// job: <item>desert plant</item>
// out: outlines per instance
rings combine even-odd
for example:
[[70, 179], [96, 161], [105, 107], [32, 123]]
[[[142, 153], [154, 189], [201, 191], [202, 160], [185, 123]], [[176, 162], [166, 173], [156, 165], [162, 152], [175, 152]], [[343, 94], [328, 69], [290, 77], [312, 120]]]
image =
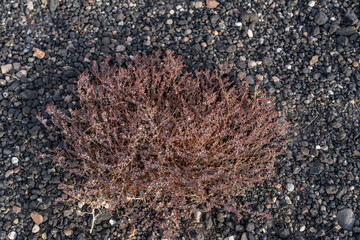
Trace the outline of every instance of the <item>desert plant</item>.
[[[230, 70], [229, 66], [223, 65], [213, 72], [205, 71], [185, 72], [182, 58], [174, 56], [173, 52], [167, 51], [164, 57], [160, 51], [151, 56], [136, 55], [132, 61], [125, 61], [125, 57], [119, 57], [119, 66], [110, 67], [108, 57], [100, 68], [94, 63], [90, 75], [87, 71], [81, 75], [77, 83], [77, 92], [81, 105], [81, 109], [69, 109], [69, 114], [65, 114], [53, 105], [48, 105], [46, 110], [58, 132], [64, 137], [64, 146], [55, 150], [51, 156], [66, 171], [79, 177], [77, 184], [63, 184], [64, 191], [74, 199], [84, 202], [95, 208], [102, 206], [110, 210], [123, 209], [123, 221], [136, 225], [138, 229], [145, 230], [152, 226], [153, 236], [173, 237], [180, 228], [183, 219], [191, 219], [194, 212], [201, 207], [201, 212], [207, 212], [214, 208], [221, 208], [235, 213], [241, 219], [241, 211], [247, 211], [246, 206], [232, 201], [232, 196], [239, 196], [250, 190], [253, 184], [269, 178], [274, 169], [273, 165], [279, 155], [283, 153], [286, 141], [284, 137], [288, 124], [279, 124], [279, 119], [273, 103], [259, 89], [258, 83], [252, 91], [246, 81], [238, 86], [232, 85], [227, 74]], [[43, 118], [37, 117], [49, 128]]]

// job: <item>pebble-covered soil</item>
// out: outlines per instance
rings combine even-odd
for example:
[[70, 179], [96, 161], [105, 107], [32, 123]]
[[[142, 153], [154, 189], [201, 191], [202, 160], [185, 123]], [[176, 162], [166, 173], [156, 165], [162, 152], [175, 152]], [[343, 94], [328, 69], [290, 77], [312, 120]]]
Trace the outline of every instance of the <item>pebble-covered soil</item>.
[[[293, 141], [289, 143], [287, 153], [277, 165], [277, 175], [274, 180], [248, 194], [244, 201], [258, 201], [251, 210], [271, 214], [270, 220], [248, 214], [238, 223], [232, 215], [220, 210], [201, 215], [199, 228], [205, 229], [205, 234], [195, 239], [251, 240], [256, 239], [299, 239], [351, 240], [360, 239], [360, 177], [360, 130], [359, 126], [360, 48], [359, 30], [360, 5], [358, 0], [194, 0], [1, 0], [0, 7], [0, 174], [0, 239], [123, 239], [117, 223], [117, 217], [102, 213], [97, 219], [91, 234], [92, 215], [84, 213], [90, 210], [78, 203], [53, 203], [58, 197], [66, 198], [58, 184], [68, 180], [56, 165], [46, 158], [37, 159], [36, 156], [47, 153], [60, 143], [60, 139], [46, 130], [36, 118], [37, 114], [45, 115], [46, 104], [54, 103], [63, 110], [79, 106], [73, 92], [78, 75], [89, 67], [91, 60], [101, 61], [108, 55], [122, 54], [130, 58], [134, 53], [171, 49], [184, 58], [191, 69], [211, 69], [225, 61], [234, 66], [230, 76], [236, 81], [261, 81], [263, 89], [274, 98], [281, 116], [293, 124]], [[132, 239], [147, 239], [147, 235], [140, 232]]]

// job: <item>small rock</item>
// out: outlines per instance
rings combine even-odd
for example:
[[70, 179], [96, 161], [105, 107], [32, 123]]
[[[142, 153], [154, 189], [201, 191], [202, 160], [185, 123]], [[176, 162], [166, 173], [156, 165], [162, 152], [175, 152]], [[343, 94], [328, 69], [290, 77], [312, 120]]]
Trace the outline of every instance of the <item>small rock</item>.
[[3, 65], [2, 64], [1, 69], [2, 74], [6, 74], [7, 73], [11, 70], [13, 69], [13, 65], [11, 64], [5, 64], [7, 65]]
[[169, 25], [173, 24], [173, 20], [171, 19], [167, 19], [166, 24]]
[[13, 174], [14, 172], [14, 170], [7, 170], [5, 173], [5, 178], [7, 178]]
[[295, 186], [291, 183], [287, 183], [286, 188], [289, 192], [292, 192], [295, 188]]
[[64, 231], [64, 235], [68, 237], [72, 235], [73, 234], [73, 230], [69, 229], [65, 229]]
[[284, 229], [282, 229], [279, 234], [280, 238], [285, 239], [289, 239], [290, 234], [290, 230], [286, 228]]
[[35, 224], [32, 229], [32, 233], [36, 233], [40, 231], [40, 227], [36, 224]]
[[43, 216], [37, 212], [32, 212], [30, 215], [33, 221], [38, 225], [40, 225], [43, 221]]
[[356, 15], [353, 11], [349, 10], [345, 15], [343, 19], [344, 24], [349, 25], [353, 25], [357, 24], [359, 20], [358, 19]]
[[34, 51], [33, 56], [38, 58], [39, 59], [43, 59], [45, 56], [45, 52], [37, 48], [34, 48]]
[[15, 240], [17, 236], [17, 233], [14, 231], [13, 231], [8, 234], [8, 238], [11, 240]]
[[57, 8], [59, 5], [59, 0], [48, 0], [48, 5], [51, 12], [54, 12]]
[[30, 0], [28, 0], [27, 3], [27, 10], [28, 8], [31, 12], [34, 8], [34, 6], [32, 1]]
[[202, 215], [201, 211], [196, 211], [194, 215], [195, 215], [195, 222], [199, 223], [201, 219], [201, 213]]
[[305, 225], [304, 225], [300, 227], [299, 231], [301, 232], [305, 231], [306, 227]]
[[15, 205], [12, 207], [12, 211], [16, 214], [17, 214], [21, 212], [21, 207], [19, 207]]
[[110, 225], [115, 225], [116, 223], [116, 221], [112, 219], [109, 220]]
[[227, 237], [223, 240], [235, 240], [235, 237], [233, 236], [228, 236], [230, 237]]
[[292, 202], [290, 198], [291, 197], [285, 196], [285, 202], [290, 205], [292, 204]]
[[337, 40], [338, 44], [339, 44], [343, 46], [347, 46], [349, 43], [349, 38], [345, 36], [339, 36]]
[[226, 52], [228, 53], [232, 53], [236, 52], [236, 47], [234, 45], [230, 45], [226, 47]]
[[352, 230], [353, 227], [355, 222], [355, 216], [352, 210], [348, 208], [345, 208], [337, 213], [338, 222], [341, 227], [347, 230]]
[[203, 6], [203, 2], [199, 1], [198, 1], [196, 2], [195, 3], [195, 8], [202, 8]]
[[326, 189], [326, 193], [330, 195], [335, 195], [338, 191], [338, 187], [336, 186], [328, 186]]
[[73, 212], [73, 210], [65, 210], [64, 213], [64, 217], [69, 217]]
[[16, 157], [12, 157], [11, 162], [12, 160], [12, 164], [17, 164], [18, 162], [18, 158]]
[[308, 156], [310, 152], [308, 148], [303, 147], [302, 146], [300, 150], [302, 154], [302, 155], [307, 156]]
[[334, 122], [332, 125], [332, 127], [336, 129], [341, 128], [341, 123], [339, 122]]
[[23, 70], [18, 71], [16, 74], [16, 76], [20, 79], [24, 77], [27, 77], [27, 71], [23, 69]]
[[64, 99], [64, 102], [68, 104], [72, 101], [72, 96], [71, 95], [67, 95]]
[[19, 98], [23, 100], [32, 100], [37, 98], [38, 94], [38, 93], [39, 92], [30, 90], [26, 90], [24, 91], [19, 94]]
[[216, 8], [219, 4], [219, 2], [212, 0], [206, 0], [206, 4], [207, 8]]
[[257, 66], [256, 62], [251, 60], [251, 61], [248, 62], [248, 67], [251, 68], [255, 68]]
[[315, 16], [315, 22], [317, 25], [321, 25], [320, 26], [325, 24], [328, 20], [328, 18], [326, 14], [321, 11]]
[[16, 71], [19, 71], [21, 67], [21, 64], [19, 63], [13, 63], [13, 66]]
[[210, 230], [213, 226], [213, 222], [211, 217], [207, 217], [205, 221], [205, 225], [207, 230]]
[[250, 222], [246, 225], [246, 230], [247, 232], [251, 232], [255, 230], [255, 226], [254, 223]]
[[339, 35], [345, 36], [349, 36], [354, 34], [357, 33], [356, 28], [353, 26], [347, 26], [349, 27], [344, 27], [337, 29], [336, 33]]
[[110, 44], [111, 40], [110, 37], [103, 37], [102, 40], [102, 44], [106, 46]]
[[60, 49], [57, 53], [59, 56], [66, 57], [67, 55], [67, 49]]
[[311, 66], [317, 63], [318, 61], [318, 57], [319, 59], [318, 55], [316, 55], [312, 57], [309, 63], [310, 63]]
[[241, 236], [241, 240], [248, 240], [247, 235], [246, 231], [245, 233], [244, 231], [243, 234]]
[[273, 76], [272, 79], [273, 83], [274, 81], [275, 83], [280, 81], [280, 80], [277, 76]]
[[315, 5], [315, 1], [310, 1], [308, 5], [310, 7], [314, 7]]
[[126, 49], [127, 48], [123, 45], [120, 45], [116, 47], [116, 52], [124, 52]]
[[313, 162], [309, 164], [310, 169], [309, 170], [309, 174], [314, 175], [319, 175], [324, 169], [324, 165], [322, 163], [318, 162]]

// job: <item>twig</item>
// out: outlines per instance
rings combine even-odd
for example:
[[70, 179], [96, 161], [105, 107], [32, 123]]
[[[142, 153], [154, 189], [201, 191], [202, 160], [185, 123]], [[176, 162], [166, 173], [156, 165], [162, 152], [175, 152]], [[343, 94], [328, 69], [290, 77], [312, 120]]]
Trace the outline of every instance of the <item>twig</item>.
[[92, 214], [93, 215], [92, 222], [91, 226], [90, 233], [91, 234], [93, 230], [95, 222], [97, 218], [100, 214], [100, 213], [96, 215], [95, 214], [95, 210], [97, 209], [101, 212], [99, 208], [93, 208], [92, 211], [92, 213], [88, 213], [88, 214]]
[[312, 121], [311, 119], [311, 122], [300, 131], [303, 131], [308, 127], [313, 124], [313, 123], [319, 116], [319, 114], [317, 114], [317, 117], [316, 115]]

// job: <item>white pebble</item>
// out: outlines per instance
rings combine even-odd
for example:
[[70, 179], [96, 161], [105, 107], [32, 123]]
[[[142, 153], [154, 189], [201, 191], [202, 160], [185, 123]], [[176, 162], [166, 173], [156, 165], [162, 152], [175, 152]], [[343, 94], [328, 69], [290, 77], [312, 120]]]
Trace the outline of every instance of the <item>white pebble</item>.
[[331, 95], [334, 95], [334, 92], [331, 90], [330, 90], [327, 92]]
[[78, 202], [78, 205], [80, 209], [86, 204], [82, 202]]
[[295, 187], [294, 186], [292, 183], [288, 183], [286, 187], [289, 192], [292, 192], [293, 191]]
[[322, 148], [321, 147], [320, 145], [316, 145], [316, 149], [318, 150]]
[[315, 1], [310, 1], [308, 5], [310, 6], [308, 7], [314, 7], [315, 5]]
[[278, 48], [276, 49], [277, 53], [278, 53], [282, 52], [282, 48]]
[[12, 157], [11, 162], [12, 160], [12, 164], [17, 164], [19, 159], [16, 157]]
[[300, 227], [299, 231], [301, 232], [305, 231], [306, 227], [305, 225], [304, 225]]
[[285, 199], [286, 203], [290, 205], [291, 203], [292, 205], [292, 203], [289, 197], [287, 196], [285, 196]]
[[109, 222], [111, 225], [115, 225], [116, 223], [116, 221], [112, 219], [110, 219]]
[[242, 26], [242, 23], [241, 22], [237, 22], [236, 21], [235, 26], [240, 27]]
[[233, 236], [228, 236], [230, 237], [227, 237], [223, 240], [235, 240], [235, 237]]
[[17, 233], [13, 231], [9, 233], [8, 236], [9, 239], [12, 240], [16, 239], [17, 235]]
[[32, 229], [32, 233], [36, 233], [40, 231], [40, 229], [38, 225], [36, 224], [35, 224]]
[[249, 37], [249, 38], [253, 38], [253, 33], [251, 29], [249, 29], [247, 33]]
[[31, 12], [34, 8], [34, 6], [32, 1], [30, 0], [28, 0], [27, 3], [27, 7]]
[[248, 63], [248, 67], [251, 68], [257, 67], [256, 66], [256, 62], [254, 61], [249, 61]]
[[291, 64], [287, 64], [286, 67], [289, 71], [292, 67]]

